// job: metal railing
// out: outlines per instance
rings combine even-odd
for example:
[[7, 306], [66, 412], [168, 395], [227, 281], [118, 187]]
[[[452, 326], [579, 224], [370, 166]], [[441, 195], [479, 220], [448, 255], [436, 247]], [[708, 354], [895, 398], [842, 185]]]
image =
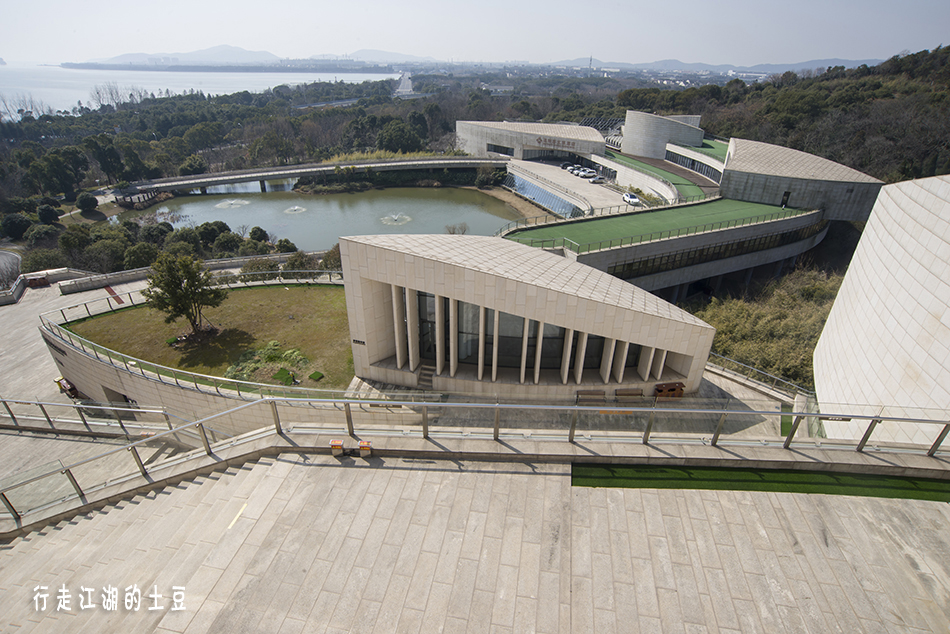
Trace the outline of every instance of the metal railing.
[[664, 231], [581, 244], [565, 238], [531, 239], [509, 235], [505, 238], [511, 240], [534, 247], [545, 248], [564, 248], [580, 254], [607, 249], [633, 245], [647, 242], [715, 231], [731, 228], [785, 219], [814, 212], [814, 210], [806, 210], [786, 209], [782, 211], [748, 218], [724, 221]]
[[[950, 411], [917, 411], [910, 415], [888, 415], [887, 408], [868, 406], [837, 406], [843, 409], [820, 412], [816, 402], [800, 397], [793, 411], [780, 411], [774, 403], [731, 400], [645, 398], [635, 402], [607, 401], [582, 405], [560, 403], [546, 404], [479, 403], [461, 402], [423, 403], [406, 400], [307, 399], [263, 398], [67, 465], [59, 463], [11, 483], [0, 485], [0, 501], [17, 523], [26, 515], [77, 497], [84, 503], [90, 493], [129, 479], [131, 488], [136, 488], [138, 474], [151, 481], [155, 472], [170, 461], [147, 466], [137, 452], [144, 444], [189, 431], [199, 436], [204, 454], [215, 455], [209, 425], [228, 427], [230, 418], [254, 418], [259, 424], [249, 441], [260, 442], [262, 429], [274, 436], [296, 433], [340, 434], [364, 440], [368, 436], [483, 439], [526, 438], [537, 441], [574, 443], [579, 434], [588, 442], [638, 442], [644, 444], [763, 445], [786, 448], [814, 445], [829, 450], [865, 451], [874, 433], [907, 425], [924, 426], [932, 442], [897, 445], [879, 441], [872, 445], [875, 451], [935, 455], [950, 431]], [[127, 475], [115, 476], [107, 480], [87, 482], [76, 477], [77, 468], [123, 453], [131, 455]], [[842, 441], [801, 437], [821, 421], [845, 421], [859, 432]], [[228, 447], [241, 443], [241, 439], [227, 439]], [[34, 484], [32, 496], [24, 491]], [[195, 456], [192, 452], [176, 461]], [[788, 418], [783, 431], [781, 419]]]
[[[13, 428], [46, 430], [58, 432], [84, 431], [90, 433], [112, 433], [131, 436], [134, 431], [147, 433], [172, 428], [172, 419], [190, 422], [164, 407], [143, 407], [137, 406], [118, 407], [113, 404], [105, 404], [92, 402], [74, 403], [62, 403], [0, 398], [0, 420], [9, 419]], [[57, 410], [66, 410], [65, 414], [56, 414]]]
[[785, 379], [771, 374], [727, 357], [710, 352], [710, 357], [715, 359], [717, 363], [707, 362], [707, 365], [711, 365], [724, 373], [739, 376], [755, 382], [768, 389], [776, 390], [793, 396], [799, 394], [811, 397], [815, 397], [815, 392]]

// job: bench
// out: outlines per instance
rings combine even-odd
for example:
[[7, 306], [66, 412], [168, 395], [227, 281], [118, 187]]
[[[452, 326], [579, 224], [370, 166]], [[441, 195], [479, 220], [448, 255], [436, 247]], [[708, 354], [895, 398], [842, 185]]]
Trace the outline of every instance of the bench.
[[576, 392], [576, 404], [598, 404], [606, 402], [606, 392], [603, 390], [581, 390]]
[[636, 388], [627, 388], [625, 389], [617, 389], [615, 392], [615, 397], [618, 402], [623, 403], [637, 402], [642, 399], [643, 395], [642, 389]]

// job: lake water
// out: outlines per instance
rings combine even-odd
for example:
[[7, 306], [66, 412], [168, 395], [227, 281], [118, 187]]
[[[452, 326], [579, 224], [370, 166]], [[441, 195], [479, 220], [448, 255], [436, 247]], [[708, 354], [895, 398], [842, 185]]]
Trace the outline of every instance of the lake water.
[[[278, 238], [289, 238], [299, 249], [308, 251], [329, 249], [342, 236], [381, 234], [403, 234], [446, 233], [446, 226], [466, 222], [472, 235], [491, 235], [507, 223], [519, 217], [516, 211], [504, 202], [475, 190], [451, 188], [394, 188], [349, 194], [317, 195], [303, 195], [288, 191], [271, 191], [261, 194], [257, 183], [243, 184], [230, 193], [184, 196], [153, 207], [145, 212], [126, 212], [120, 215], [120, 220], [130, 219], [152, 211], [175, 214], [176, 219], [171, 223], [177, 227], [196, 225], [216, 220], [225, 221], [233, 231], [242, 225], [261, 227]], [[269, 189], [278, 185], [289, 188], [293, 183], [286, 181], [280, 183], [268, 182]], [[256, 194], [247, 191], [249, 185], [259, 190]]]
[[113, 82], [127, 93], [129, 87], [138, 87], [154, 93], [170, 90], [177, 95], [192, 89], [210, 95], [229, 94], [242, 91], [259, 92], [278, 86], [328, 81], [341, 81], [352, 83], [395, 78], [399, 75], [298, 72], [176, 72], [154, 71], [116, 71], [76, 69], [15, 63], [0, 67], [0, 95], [10, 100], [22, 96], [31, 96], [49, 106], [55, 111], [62, 110], [70, 111], [81, 100], [87, 107], [95, 107], [89, 95], [94, 86]]

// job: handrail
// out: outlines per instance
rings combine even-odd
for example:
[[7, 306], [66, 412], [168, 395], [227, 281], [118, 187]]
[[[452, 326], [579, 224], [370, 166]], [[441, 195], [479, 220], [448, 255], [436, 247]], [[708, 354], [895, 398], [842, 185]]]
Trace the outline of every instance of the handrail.
[[[790, 449], [802, 421], [807, 419], [826, 420], [867, 421], [867, 428], [860, 440], [850, 439], [820, 445], [828, 449], [854, 448], [857, 452], [863, 451], [877, 425], [894, 423], [905, 424], [941, 425], [942, 429], [925, 455], [933, 457], [950, 431], [950, 412], [940, 409], [943, 419], [885, 415], [886, 407], [874, 406], [864, 411], [813, 411], [808, 401], [797, 401], [793, 411], [777, 411], [773, 409], [739, 409], [745, 403], [729, 398], [723, 407], [679, 407], [663, 406], [672, 399], [651, 398], [648, 405], [622, 403], [589, 405], [493, 403], [487, 402], [451, 402], [428, 404], [407, 400], [385, 400], [387, 417], [392, 407], [406, 408], [407, 412], [421, 413], [421, 432], [424, 439], [429, 437], [428, 409], [451, 410], [460, 408], [494, 411], [494, 440], [500, 439], [500, 411], [563, 412], [572, 415], [567, 441], [573, 442], [579, 414], [649, 417], [649, 422], [640, 439], [642, 443], [685, 442], [683, 437], [660, 438], [651, 432], [657, 414], [673, 414], [679, 422], [686, 415], [712, 416], [717, 422], [711, 440], [706, 436], [701, 437], [703, 444], [735, 444], [749, 441], [743, 438], [732, 439], [720, 437], [727, 416], [745, 416], [764, 417], [787, 416], [795, 420], [788, 432], [771, 439], [774, 443], [784, 439], [783, 448]], [[71, 472], [76, 468], [124, 451], [131, 453], [141, 474], [148, 479], [150, 472], [138, 456], [137, 447], [172, 435], [198, 429], [205, 453], [210, 456], [214, 452], [205, 432], [209, 422], [253, 408], [270, 407], [270, 420], [260, 428], [273, 427], [269, 434], [285, 434], [279, 415], [279, 404], [295, 405], [326, 406], [323, 411], [343, 412], [348, 435], [358, 437], [352, 413], [352, 406], [363, 407], [367, 402], [359, 399], [305, 399], [264, 397], [168, 430], [148, 438], [133, 442], [0, 488], [0, 501], [17, 520], [23, 516], [10, 501], [6, 493], [50, 477], [66, 475], [76, 492], [75, 497], [85, 500], [85, 493]], [[461, 438], [471, 432], [458, 427], [455, 434]], [[894, 447], [894, 451], [914, 453], [918, 450]], [[369, 431], [361, 422], [360, 432], [365, 436]], [[878, 443], [875, 449], [886, 450], [889, 446]], [[385, 417], [381, 424], [387, 428], [392, 425]], [[700, 428], [695, 433], [706, 434], [711, 430]], [[375, 424], [366, 423], [373, 429], [378, 429]], [[373, 414], [371, 408], [360, 410]], [[487, 428], [490, 417], [485, 418]], [[548, 440], [565, 440], [559, 437]]]
[[[823, 214], [819, 211], [806, 209], [802, 210], [788, 208], [782, 211], [748, 218], [725, 221], [683, 228], [600, 241], [582, 244], [571, 250], [579, 254], [606, 249], [633, 245], [652, 241], [710, 232], [731, 228], [795, 217], [812, 213], [819, 213], [819, 220]], [[566, 243], [577, 244], [564, 238], [530, 239], [507, 235], [506, 238], [529, 246], [545, 248], [554, 248], [558, 247], [569, 248]]]
[[[791, 389], [792, 394], [796, 393], [814, 397], [815, 392], [785, 379], [727, 357], [711, 352], [709, 356], [741, 367], [750, 371], [746, 378], [752, 378], [752, 375], [759, 375], [771, 380], [771, 388], [776, 389], [777, 385], [781, 385]], [[716, 364], [709, 364], [724, 370], [731, 371], [729, 368]], [[751, 379], [768, 386], [768, 380]]]

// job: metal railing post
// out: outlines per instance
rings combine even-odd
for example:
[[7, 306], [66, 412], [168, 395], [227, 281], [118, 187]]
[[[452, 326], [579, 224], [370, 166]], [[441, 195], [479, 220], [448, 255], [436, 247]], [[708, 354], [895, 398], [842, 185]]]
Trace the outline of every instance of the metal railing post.
[[140, 471], [144, 477], [148, 478], [148, 473], [145, 466], [140, 457], [135, 446], [130, 446], [126, 448], [128, 449], [132, 455]]
[[4, 505], [13, 517], [17, 521], [21, 519], [20, 515], [15, 509], [4, 493], [0, 493], [0, 501], [2, 501]]
[[648, 420], [643, 436], [642, 440], [642, 444], [649, 444], [649, 439], [652, 432], [652, 428], [654, 423], [655, 416], [655, 412], [651, 412], [649, 416]]
[[805, 417], [802, 415], [795, 417], [789, 433], [785, 439], [783, 446], [784, 449], [789, 449], [793, 439], [801, 423]]
[[200, 422], [195, 424], [198, 429], [199, 429], [202, 442], [207, 455], [212, 455], [211, 449], [204, 426]]
[[76, 480], [70, 469], [66, 468], [61, 472], [66, 475], [68, 479], [80, 498], [84, 498], [84, 493]]
[[163, 409], [163, 415], [164, 417], [169, 430], [172, 430], [173, 428], [170, 418], [167, 412]]
[[578, 411], [575, 407], [572, 413], [572, 418], [568, 438], [569, 442], [573, 443], [574, 441], [576, 431], [576, 427], [578, 419]]
[[944, 440], [950, 431], [950, 424], [946, 424], [929, 450], [928, 449], [927, 455], [930, 457], [934, 456], [937, 451]]
[[48, 423], [51, 428], [55, 430], [55, 427], [43, 404], [41, 403], [36, 403], [42, 412]]
[[499, 440], [500, 422], [500, 409], [496, 402], [496, 406], [494, 409], [495, 414], [494, 417], [494, 427], [493, 436], [494, 440]]
[[350, 404], [349, 402], [345, 402], [344, 405], [345, 415], [348, 432], [351, 437], [355, 437], [355, 433], [354, 428]]
[[92, 430], [86, 419], [81, 407], [76, 407], [76, 410], [83, 424], [90, 433]]
[[3, 401], [4, 406], [7, 411], [9, 416], [13, 422], [13, 424], [18, 426], [19, 424], [8, 403], [5, 399]]
[[428, 413], [426, 404], [422, 406], [422, 416], [423, 438], [429, 438]]
[[277, 434], [282, 434], [282, 430], [276, 401], [270, 401], [270, 402], [274, 423], [275, 429]]
[[716, 430], [711, 441], [711, 446], [716, 446], [718, 442], [721, 432], [729, 412], [724, 412], [721, 416], [718, 422]]
[[880, 419], [872, 419], [864, 435], [859, 443], [856, 448], [856, 452], [862, 452], [875, 428], [880, 421], [881, 423]]

